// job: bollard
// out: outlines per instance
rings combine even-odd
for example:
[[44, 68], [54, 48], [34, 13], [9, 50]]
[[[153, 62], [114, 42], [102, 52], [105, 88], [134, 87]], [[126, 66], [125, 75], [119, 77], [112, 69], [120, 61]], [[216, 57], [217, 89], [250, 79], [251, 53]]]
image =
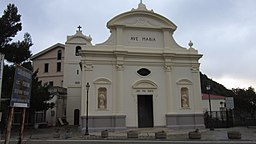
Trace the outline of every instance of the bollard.
[[228, 138], [231, 139], [241, 139], [241, 133], [238, 131], [229, 131], [228, 133], [227, 131]]
[[60, 129], [56, 129], [56, 130], [53, 134], [53, 138], [60, 138]]
[[167, 135], [165, 131], [159, 131], [161, 132], [156, 132], [155, 135], [155, 139], [166, 139]]
[[101, 138], [108, 138], [108, 130], [103, 130], [105, 131], [101, 131]]
[[196, 129], [196, 130], [188, 133], [189, 139], [201, 139], [201, 132], [200, 134], [199, 129]]
[[64, 138], [67, 139], [72, 137], [72, 133], [68, 128], [65, 133]]
[[136, 131], [128, 131], [127, 134], [127, 138], [138, 138], [138, 132]]

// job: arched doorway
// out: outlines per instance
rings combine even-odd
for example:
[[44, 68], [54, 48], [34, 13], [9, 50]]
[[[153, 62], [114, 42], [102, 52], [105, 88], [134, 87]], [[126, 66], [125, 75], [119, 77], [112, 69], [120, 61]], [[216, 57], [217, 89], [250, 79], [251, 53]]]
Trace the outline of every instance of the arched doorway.
[[79, 125], [80, 114], [80, 110], [79, 109], [75, 109], [74, 112], [74, 125]]

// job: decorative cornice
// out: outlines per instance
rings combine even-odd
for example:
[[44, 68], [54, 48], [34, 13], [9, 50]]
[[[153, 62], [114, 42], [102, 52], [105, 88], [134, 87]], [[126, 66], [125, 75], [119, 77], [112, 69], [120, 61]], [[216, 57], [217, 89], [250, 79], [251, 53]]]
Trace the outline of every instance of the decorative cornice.
[[156, 83], [151, 80], [147, 79], [142, 79], [137, 81], [132, 85], [133, 90], [134, 89], [157, 89], [158, 87]]
[[95, 82], [92, 83], [97, 84], [105, 84], [110, 85], [111, 83], [111, 81], [107, 78], [102, 77], [100, 78], [99, 78], [93, 81]]
[[178, 85], [192, 85], [193, 84], [192, 81], [186, 78], [184, 78], [179, 80], [175, 83]]

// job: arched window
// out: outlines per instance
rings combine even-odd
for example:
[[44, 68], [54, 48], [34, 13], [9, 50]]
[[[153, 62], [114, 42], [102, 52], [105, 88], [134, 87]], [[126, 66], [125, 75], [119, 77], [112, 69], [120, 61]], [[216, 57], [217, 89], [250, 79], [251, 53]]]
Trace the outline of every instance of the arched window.
[[79, 46], [77, 46], [75, 52], [75, 56], [79, 56], [79, 52], [81, 49], [81, 47]]
[[189, 94], [188, 96], [189, 92], [188, 94], [188, 88], [186, 87], [182, 87], [181, 90], [181, 107], [184, 108], [189, 108]]
[[104, 87], [100, 87], [98, 90], [98, 109], [106, 109], [107, 107], [107, 89]]
[[57, 60], [61, 60], [62, 56], [62, 51], [60, 50], [58, 50], [57, 55]]

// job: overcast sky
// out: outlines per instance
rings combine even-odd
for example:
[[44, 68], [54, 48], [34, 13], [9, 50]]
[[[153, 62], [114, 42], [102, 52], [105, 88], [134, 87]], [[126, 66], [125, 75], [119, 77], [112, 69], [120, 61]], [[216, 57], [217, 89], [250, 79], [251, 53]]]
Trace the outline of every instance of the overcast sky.
[[[178, 44], [184, 47], [188, 47], [189, 40], [193, 40], [194, 46], [204, 57], [200, 60], [201, 66], [201, 72], [207, 75], [214, 80], [222, 84], [228, 88], [247, 88], [250, 86], [256, 88], [256, 68], [255, 64], [256, 60], [256, 0], [142, 0], [148, 9], [152, 9], [157, 13], [162, 15], [169, 19], [178, 26], [174, 34], [174, 38]], [[87, 35], [91, 35], [93, 44], [104, 42], [110, 35], [109, 31], [106, 27], [106, 23], [112, 18], [117, 15], [137, 7], [140, 0], [48, 0], [0, 0], [0, 10], [1, 16], [8, 3], [13, 3], [17, 6], [22, 17], [22, 22], [23, 30], [18, 34], [18, 39], [22, 39], [23, 34], [26, 32], [30, 33], [34, 44], [31, 49], [34, 54], [57, 43], [65, 43], [67, 35], [74, 35], [78, 25], [81, 25], [83, 33]]]

